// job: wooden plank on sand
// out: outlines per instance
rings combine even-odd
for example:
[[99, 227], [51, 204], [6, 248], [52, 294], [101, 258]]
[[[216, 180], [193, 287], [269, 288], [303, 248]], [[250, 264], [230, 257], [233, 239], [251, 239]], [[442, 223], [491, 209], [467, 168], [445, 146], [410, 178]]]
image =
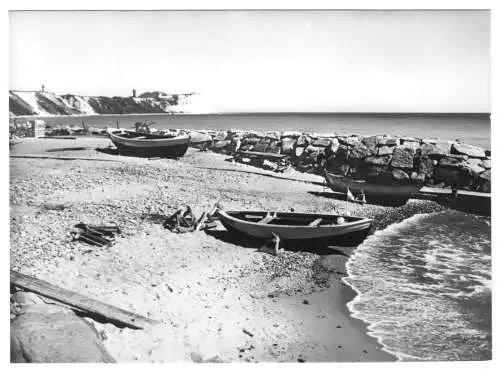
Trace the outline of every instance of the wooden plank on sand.
[[[451, 193], [451, 189], [438, 188], [428, 187], [423, 187], [420, 191], [420, 193], [432, 194], [441, 195], [450, 195]], [[479, 197], [489, 199], [491, 198], [491, 193], [480, 192], [461, 190], [457, 190], [457, 194], [460, 195], [472, 197]]]
[[96, 300], [62, 288], [36, 278], [11, 270], [10, 273], [10, 284], [65, 304], [78, 310], [79, 311], [103, 318], [112, 323], [121, 326], [126, 326], [135, 329], [143, 329], [159, 323], [157, 321], [138, 315], [128, 311]]
[[12, 155], [8, 156], [11, 158], [40, 159], [45, 159], [66, 160], [72, 160], [70, 161], [76, 160], [93, 161], [114, 162], [120, 162], [120, 160], [118, 159], [106, 159], [98, 158], [74, 157], [57, 156], [43, 155], [34, 155], [30, 154], [28, 155]]

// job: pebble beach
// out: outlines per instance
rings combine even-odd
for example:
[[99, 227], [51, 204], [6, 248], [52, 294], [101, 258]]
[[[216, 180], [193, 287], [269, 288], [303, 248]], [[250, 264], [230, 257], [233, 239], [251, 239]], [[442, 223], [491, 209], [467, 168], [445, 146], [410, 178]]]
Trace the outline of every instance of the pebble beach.
[[[104, 345], [117, 362], [254, 362], [391, 361], [397, 358], [383, 350], [381, 345], [368, 335], [366, 325], [351, 317], [346, 305], [356, 294], [341, 281], [346, 275], [345, 265], [353, 249], [335, 248], [329, 253], [279, 251], [277, 256], [262, 253], [230, 236], [220, 225], [213, 231], [175, 234], [162, 227], [162, 219], [184, 205], [190, 205], [196, 215], [210, 211], [218, 201], [228, 210], [272, 210], [304, 212], [341, 213], [346, 209], [345, 201], [334, 198], [320, 176], [289, 170], [280, 174], [225, 161], [227, 156], [190, 148], [184, 157], [177, 160], [137, 158], [109, 154], [110, 140], [106, 138], [81, 137], [76, 139], [24, 139], [15, 145], [10, 152], [10, 191], [11, 269], [36, 277], [56, 285], [160, 321], [162, 327], [153, 331], [125, 329], [88, 319], [102, 335]], [[375, 231], [416, 214], [442, 210], [437, 203], [413, 199], [401, 207], [349, 204], [349, 214], [373, 218]], [[123, 230], [113, 247], [99, 248], [71, 240], [70, 231], [78, 222], [117, 225]]]

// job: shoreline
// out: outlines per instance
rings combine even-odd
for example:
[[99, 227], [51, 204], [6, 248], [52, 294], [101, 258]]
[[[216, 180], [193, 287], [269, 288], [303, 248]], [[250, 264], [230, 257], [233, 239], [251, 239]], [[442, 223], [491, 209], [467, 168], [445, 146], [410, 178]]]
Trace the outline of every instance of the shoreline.
[[[196, 214], [209, 209], [218, 199], [231, 208], [268, 206], [299, 211], [327, 212], [343, 208], [344, 202], [309, 193], [323, 190], [318, 176], [289, 171], [284, 174], [265, 172], [252, 166], [238, 165], [230, 172], [224, 155], [203, 152], [190, 148], [186, 156], [178, 160], [147, 160], [133, 157], [105, 156], [119, 163], [94, 162], [75, 159], [71, 161], [11, 159], [11, 251], [11, 267], [83, 294], [99, 296], [110, 303], [163, 321], [164, 327], [156, 334], [117, 328], [110, 324], [92, 323], [107, 334], [104, 344], [117, 361], [223, 361], [227, 362], [354, 361], [395, 361], [395, 357], [382, 349], [381, 343], [367, 334], [367, 323], [351, 317], [347, 304], [357, 293], [341, 281], [351, 250], [328, 256], [299, 252], [284, 252], [275, 257], [258, 253], [252, 248], [227, 239], [223, 229], [212, 235], [201, 233], [171, 234], [154, 221], [155, 215], [172, 212], [181, 204], [192, 204]], [[104, 155], [94, 149], [109, 146], [110, 140], [89, 137], [72, 140], [22, 140], [11, 152], [12, 156], [26, 154], [100, 158]], [[94, 249], [81, 243], [68, 243], [66, 233], [78, 221], [91, 223], [101, 221], [117, 222], [123, 229], [123, 235], [111, 249]], [[438, 210], [439, 205], [418, 200], [413, 200], [402, 208], [386, 208], [373, 205], [351, 205], [352, 214], [372, 217], [380, 227], [417, 213]], [[310, 179], [309, 183], [304, 181], [273, 179], [277, 177]], [[51, 209], [62, 204], [61, 211]], [[246, 336], [242, 328], [254, 335]]]

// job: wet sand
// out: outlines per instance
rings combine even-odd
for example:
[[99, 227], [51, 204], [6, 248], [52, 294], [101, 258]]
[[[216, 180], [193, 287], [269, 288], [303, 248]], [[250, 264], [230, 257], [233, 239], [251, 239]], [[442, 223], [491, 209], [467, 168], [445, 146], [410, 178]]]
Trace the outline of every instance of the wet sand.
[[[118, 362], [160, 362], [175, 361], [214, 362], [253, 362], [392, 361], [396, 358], [381, 350], [381, 346], [367, 334], [363, 323], [350, 317], [345, 303], [354, 297], [353, 291], [342, 283], [347, 259], [353, 250], [336, 248], [331, 254], [281, 251], [277, 256], [256, 252], [255, 248], [230, 235], [220, 226], [210, 234], [204, 232], [173, 234], [161, 226], [161, 217], [172, 213], [181, 205], [190, 205], [198, 216], [219, 201], [229, 210], [253, 210], [266, 209], [286, 211], [292, 208], [298, 212], [343, 212], [345, 203], [336, 199], [322, 183], [321, 177], [290, 170], [280, 175], [252, 167], [225, 162], [225, 156], [190, 148], [184, 157], [178, 160], [152, 160], [114, 155], [106, 148], [111, 144], [107, 138], [88, 138], [71, 140], [23, 140], [11, 150], [10, 166], [11, 268], [77, 292], [161, 321], [161, 325], [153, 330], [120, 329], [111, 324], [99, 323], [89, 319], [103, 335], [105, 347]], [[372, 217], [376, 229], [416, 213], [436, 210], [436, 205], [417, 200], [412, 200], [402, 208], [350, 204], [350, 214]], [[111, 248], [98, 248], [72, 241], [69, 232], [79, 222], [94, 224], [117, 224], [124, 231]], [[59, 157], [70, 157], [75, 159], [62, 161]]]

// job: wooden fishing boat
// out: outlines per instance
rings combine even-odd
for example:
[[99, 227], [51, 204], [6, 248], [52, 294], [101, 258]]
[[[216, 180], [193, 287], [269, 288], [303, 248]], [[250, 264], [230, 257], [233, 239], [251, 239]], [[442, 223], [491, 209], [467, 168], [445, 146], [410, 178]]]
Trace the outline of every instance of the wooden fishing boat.
[[426, 187], [423, 187], [419, 193], [419, 198], [434, 200], [441, 204], [456, 210], [468, 213], [486, 216], [491, 216], [491, 193], [478, 192], [462, 190], [457, 190], [455, 197], [450, 189]]
[[257, 239], [267, 240], [277, 237], [288, 247], [312, 248], [331, 245], [346, 246], [354, 246], [359, 244], [365, 239], [369, 232], [373, 221], [368, 218], [323, 214], [314, 214], [289, 212], [230, 211], [217, 210], [217, 216], [226, 229], [242, 236]]
[[153, 156], [173, 158], [183, 156], [187, 150], [190, 140], [189, 134], [171, 135], [159, 135], [136, 132], [128, 130], [116, 129], [108, 129], [107, 132], [112, 141], [118, 149], [121, 154], [129, 154], [148, 157], [155, 157]]
[[385, 203], [398, 205], [403, 204], [418, 193], [422, 186], [421, 185], [401, 184], [397, 184], [393, 185], [376, 183], [345, 176], [337, 175], [325, 170], [324, 174], [327, 185], [334, 191], [345, 194], [349, 189], [355, 196], [364, 193], [367, 202]]

